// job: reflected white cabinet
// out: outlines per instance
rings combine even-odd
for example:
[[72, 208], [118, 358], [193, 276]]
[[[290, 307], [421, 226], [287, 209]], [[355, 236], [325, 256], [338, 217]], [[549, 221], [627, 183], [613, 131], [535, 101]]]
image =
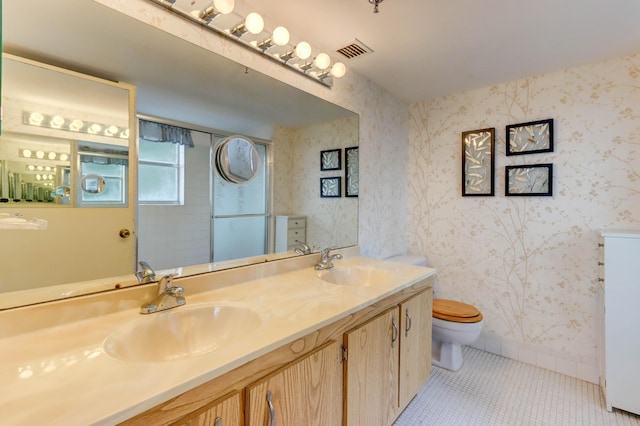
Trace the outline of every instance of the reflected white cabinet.
[[613, 407], [640, 415], [640, 397], [637, 390], [640, 383], [640, 312], [638, 305], [640, 301], [640, 231], [603, 231], [600, 246], [601, 253], [600, 257], [599, 298], [600, 310], [599, 333], [600, 382], [606, 399], [607, 408], [610, 412]]
[[297, 241], [306, 242], [306, 216], [293, 215], [285, 216], [278, 215], [276, 219], [275, 246], [275, 252], [284, 252], [292, 250], [297, 247], [302, 249], [302, 247]]

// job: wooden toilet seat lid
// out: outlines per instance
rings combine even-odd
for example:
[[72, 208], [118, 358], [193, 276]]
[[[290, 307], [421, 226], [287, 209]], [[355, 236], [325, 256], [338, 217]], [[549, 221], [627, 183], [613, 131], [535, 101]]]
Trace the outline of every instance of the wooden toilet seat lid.
[[473, 306], [462, 302], [445, 299], [433, 299], [433, 317], [436, 318], [448, 321], [473, 323], [481, 321], [483, 318], [479, 310]]

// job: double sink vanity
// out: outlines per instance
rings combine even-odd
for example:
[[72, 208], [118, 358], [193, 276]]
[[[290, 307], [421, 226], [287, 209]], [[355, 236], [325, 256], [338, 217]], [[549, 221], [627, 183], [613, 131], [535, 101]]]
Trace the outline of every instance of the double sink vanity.
[[140, 306], [157, 295], [157, 283], [0, 312], [0, 374], [3, 420], [7, 424], [130, 424], [297, 425], [366, 425], [390, 425], [427, 379], [430, 369], [432, 269], [360, 257], [357, 248], [342, 249], [343, 259], [334, 262], [335, 267], [322, 271], [314, 270], [319, 255], [302, 256], [269, 263], [176, 279], [175, 284], [184, 288], [185, 305], [152, 314], [140, 315]]

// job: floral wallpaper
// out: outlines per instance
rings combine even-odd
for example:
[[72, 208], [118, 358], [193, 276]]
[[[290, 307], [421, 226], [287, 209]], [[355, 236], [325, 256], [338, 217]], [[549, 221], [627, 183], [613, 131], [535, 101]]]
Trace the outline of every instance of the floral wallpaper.
[[[597, 355], [596, 340], [598, 257], [598, 230], [602, 228], [640, 228], [640, 55], [615, 60], [519, 80], [413, 104], [410, 113], [409, 197], [409, 252], [424, 254], [438, 270], [435, 291], [436, 297], [456, 299], [474, 304], [483, 312], [485, 319], [484, 333], [507, 342], [521, 342], [534, 350], [595, 368]], [[461, 132], [491, 127], [496, 129], [496, 172], [494, 197], [461, 197]], [[551, 153], [505, 156], [505, 127], [509, 124], [554, 118], [555, 148]], [[505, 197], [505, 165], [553, 163], [553, 197]]]
[[[344, 148], [358, 145], [358, 116], [352, 117], [297, 129], [293, 129], [277, 126], [273, 136], [274, 164], [274, 215], [298, 214], [307, 216], [307, 244], [318, 249], [335, 246], [342, 247], [358, 244], [358, 198], [345, 197], [344, 189], [345, 173]], [[320, 171], [320, 150], [341, 149], [341, 169], [334, 171]], [[340, 176], [342, 185], [340, 198], [320, 198], [320, 178]], [[286, 192], [286, 198], [281, 192]]]

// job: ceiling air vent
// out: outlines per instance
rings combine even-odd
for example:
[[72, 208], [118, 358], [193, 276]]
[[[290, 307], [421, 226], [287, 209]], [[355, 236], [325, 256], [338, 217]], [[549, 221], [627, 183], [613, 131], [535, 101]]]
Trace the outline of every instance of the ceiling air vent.
[[337, 53], [339, 53], [348, 59], [354, 59], [368, 54], [373, 53], [373, 50], [357, 39], [356, 38], [353, 42], [337, 50]]

